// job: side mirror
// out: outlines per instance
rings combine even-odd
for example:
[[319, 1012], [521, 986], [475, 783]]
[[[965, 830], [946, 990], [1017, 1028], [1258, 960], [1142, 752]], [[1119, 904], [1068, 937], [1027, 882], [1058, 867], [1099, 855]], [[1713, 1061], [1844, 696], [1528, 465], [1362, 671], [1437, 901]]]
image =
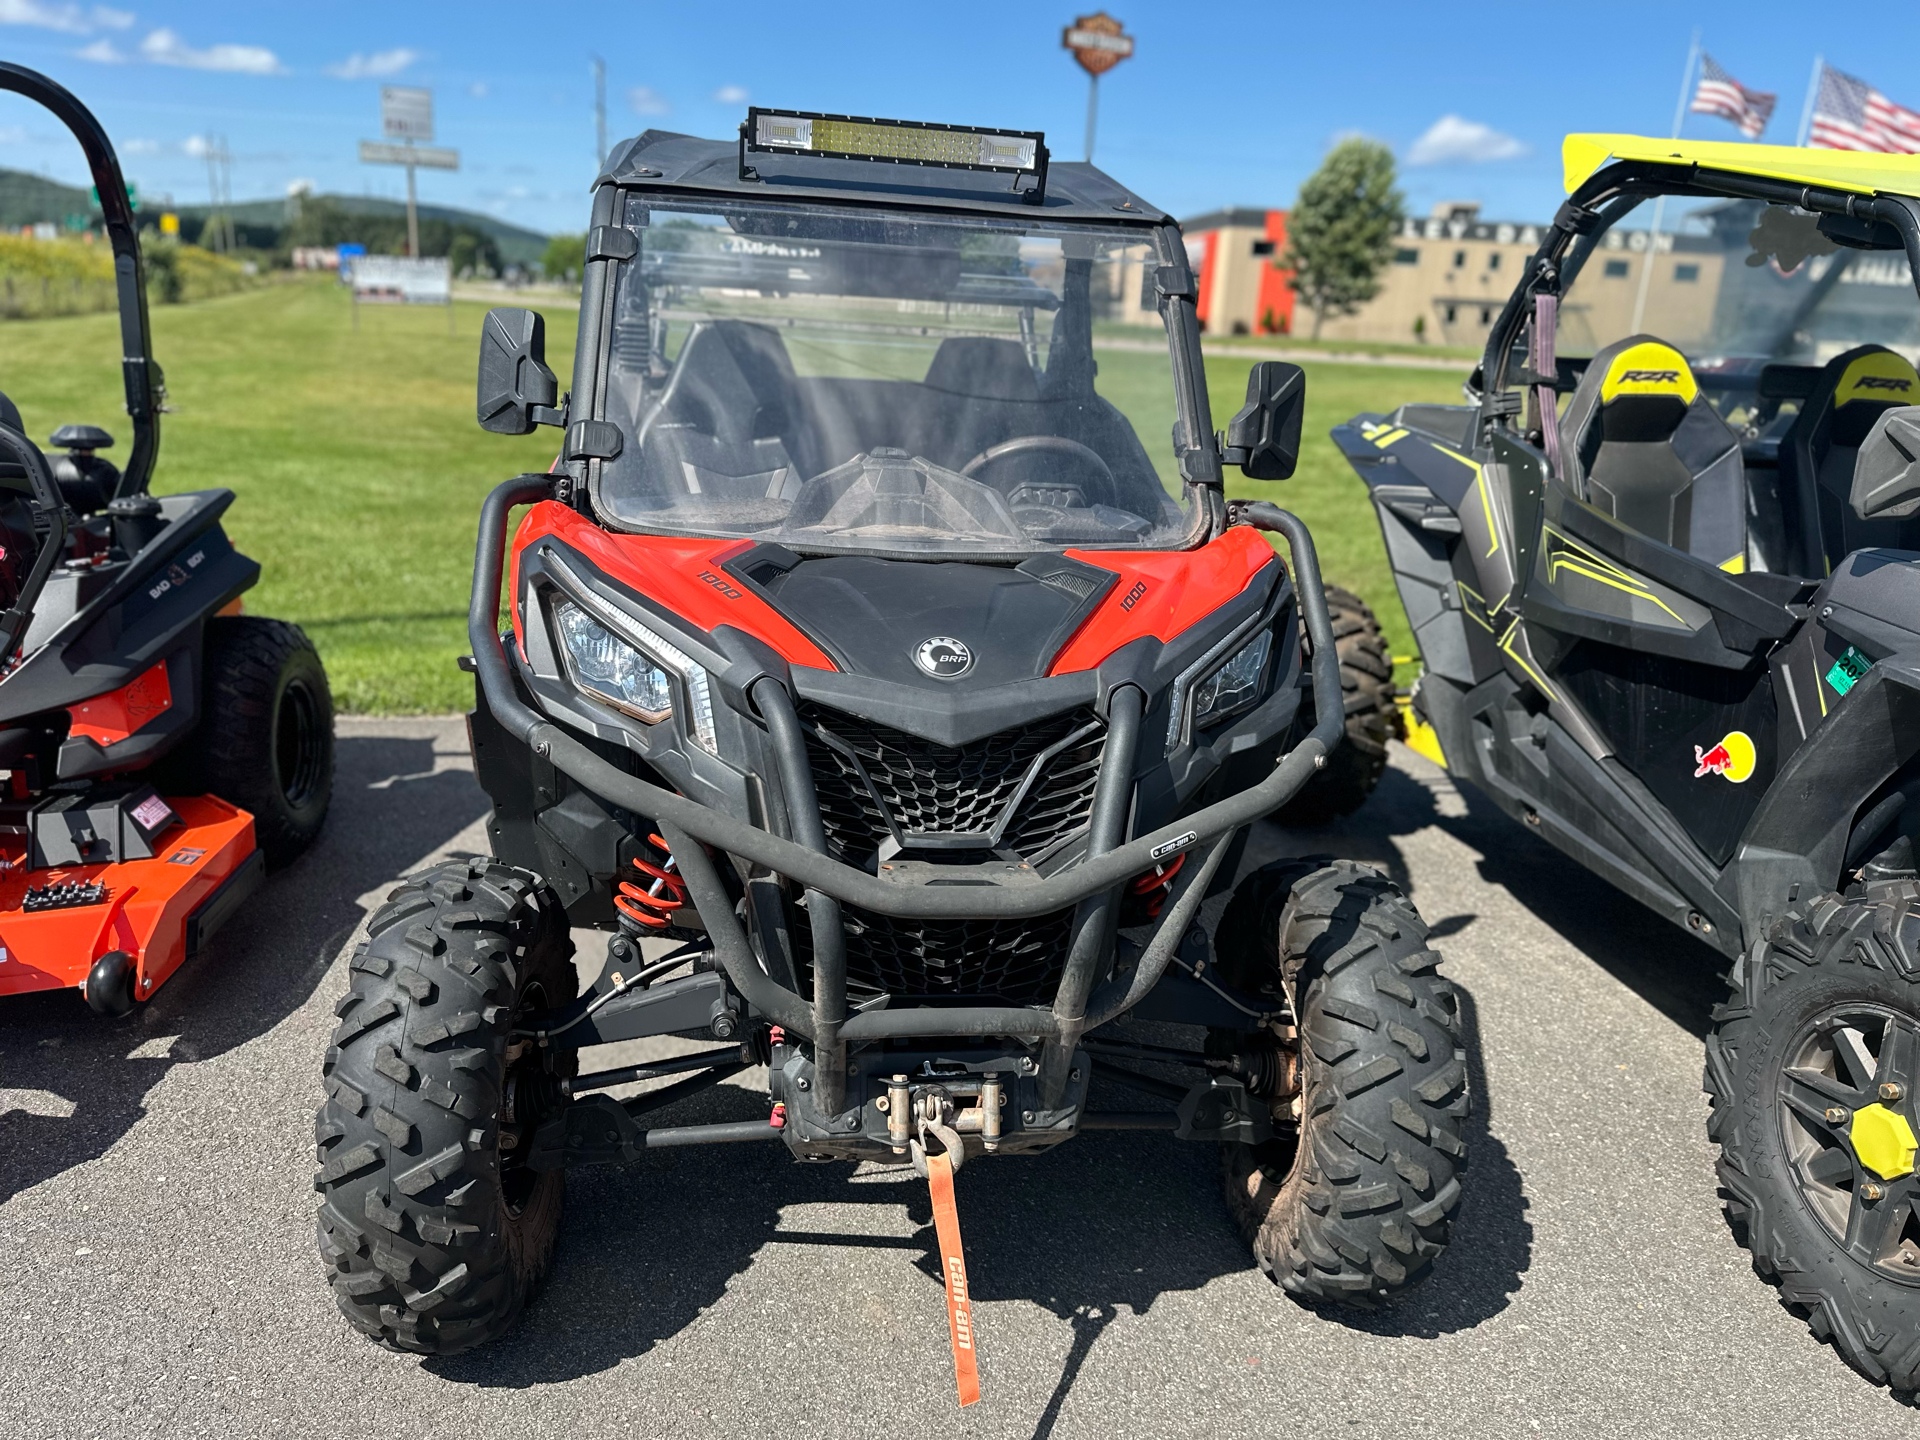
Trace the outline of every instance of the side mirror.
[[1260, 480], [1283, 480], [1295, 474], [1304, 418], [1305, 374], [1298, 365], [1280, 361], [1256, 362], [1249, 376], [1246, 403], [1228, 424], [1222, 456], [1223, 463], [1238, 464], [1249, 478]]
[[544, 360], [544, 318], [531, 310], [504, 307], [490, 310], [483, 325], [478, 368], [477, 415], [481, 428], [494, 433], [520, 435], [531, 433], [538, 424], [563, 425], [563, 412], [555, 407], [558, 395], [557, 377]]
[[1876, 421], [1858, 450], [1849, 499], [1851, 510], [1862, 520], [1905, 518], [1920, 510], [1920, 406], [1904, 406], [1888, 409]]

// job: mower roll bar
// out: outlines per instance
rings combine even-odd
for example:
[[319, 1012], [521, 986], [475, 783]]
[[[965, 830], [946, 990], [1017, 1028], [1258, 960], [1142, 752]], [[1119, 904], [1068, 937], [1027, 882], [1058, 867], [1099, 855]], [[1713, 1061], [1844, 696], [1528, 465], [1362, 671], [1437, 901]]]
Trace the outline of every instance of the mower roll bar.
[[14, 63], [0, 62], [0, 90], [13, 92], [41, 106], [60, 120], [79, 143], [91, 172], [114, 262], [126, 407], [134, 431], [130, 449], [114, 498], [145, 493], [159, 449], [159, 375], [151, 357], [151, 339], [143, 266], [133, 211], [119, 162], [107, 134], [90, 110], [65, 88], [42, 74]]
[[63, 556], [67, 531], [67, 512], [43, 453], [26, 435], [0, 423], [0, 452], [8, 452], [24, 468], [37, 506], [48, 519], [49, 531], [40, 544], [32, 565], [11, 608], [0, 614], [0, 658], [11, 657], [25, 634], [35, 602], [55, 563]]
[[[552, 498], [556, 476], [524, 475], [498, 486], [482, 505], [468, 626], [477, 678], [490, 711], [506, 731], [586, 789], [659, 824], [713, 941], [716, 957], [739, 992], [770, 1020], [819, 1044], [822, 1029], [846, 1042], [910, 1036], [1055, 1036], [1092, 1030], [1138, 1002], [1157, 984], [1228, 850], [1233, 832], [1281, 807], [1301, 789], [1345, 732], [1337, 651], [1312, 539], [1299, 518], [1265, 501], [1235, 506], [1237, 521], [1286, 536], [1292, 558], [1295, 584], [1312, 649], [1316, 720], [1308, 736], [1286, 753], [1266, 780], [1052, 877], [1016, 887], [910, 885], [887, 881], [831, 858], [814, 819], [795, 818], [802, 840], [789, 840], [626, 773], [522, 701], [497, 625], [507, 523], [514, 507]], [[753, 955], [710, 857], [699, 841], [793, 879], [813, 895], [902, 919], [1026, 918], [1056, 911], [1102, 893], [1189, 848], [1206, 847], [1202, 863], [1183, 869], [1158, 929], [1130, 976], [1117, 977], [1092, 993], [1093, 966], [1069, 966], [1053, 1008], [1001, 1007], [874, 1009], [846, 1017], [843, 957], [828, 940], [825, 970], [816, 968], [816, 1005], [767, 976]], [[763, 679], [751, 691], [780, 753], [783, 783], [797, 817], [810, 779], [785, 690], [775, 697]], [[1131, 779], [1134, 755], [1107, 755], [1094, 811], [1104, 814], [1109, 775]], [[1110, 738], [1140, 729], [1122, 720], [1110, 729]], [[839, 927], [815, 924], [815, 936]], [[1140, 702], [1115, 696], [1121, 708]]]

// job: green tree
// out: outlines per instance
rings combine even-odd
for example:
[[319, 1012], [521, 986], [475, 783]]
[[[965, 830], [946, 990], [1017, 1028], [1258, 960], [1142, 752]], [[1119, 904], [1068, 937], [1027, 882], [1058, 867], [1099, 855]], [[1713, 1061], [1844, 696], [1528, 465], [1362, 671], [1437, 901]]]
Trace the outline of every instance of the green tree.
[[1389, 261], [1393, 242], [1404, 218], [1404, 198], [1395, 185], [1396, 173], [1391, 151], [1378, 142], [1356, 137], [1339, 142], [1303, 186], [1288, 219], [1288, 249], [1279, 264], [1293, 271], [1291, 286], [1314, 311], [1312, 337], [1318, 339], [1325, 318], [1349, 315], [1378, 293], [1380, 269]]
[[584, 272], [586, 235], [582, 234], [556, 235], [550, 239], [542, 258], [541, 269], [546, 279], [558, 281], [580, 277]]

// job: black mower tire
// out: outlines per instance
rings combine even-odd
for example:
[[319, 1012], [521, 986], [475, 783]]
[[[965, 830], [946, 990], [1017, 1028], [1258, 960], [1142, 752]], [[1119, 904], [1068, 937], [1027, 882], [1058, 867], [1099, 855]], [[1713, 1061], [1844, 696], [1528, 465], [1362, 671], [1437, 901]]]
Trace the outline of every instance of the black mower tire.
[[319, 834], [330, 803], [334, 769], [333, 711], [326, 674], [314, 646], [296, 624], [262, 617], [222, 615], [206, 622], [201, 722], [170, 758], [168, 781], [187, 793], [210, 793], [253, 814], [256, 841], [270, 869], [279, 869], [301, 856]]
[[1326, 758], [1328, 762], [1274, 818], [1282, 825], [1298, 828], [1320, 827], [1357, 810], [1371, 796], [1386, 768], [1389, 740], [1399, 733], [1392, 660], [1387, 641], [1371, 608], [1358, 595], [1341, 587], [1324, 587], [1340, 665], [1345, 738]]
[[[1794, 905], [1734, 966], [1728, 977], [1733, 995], [1716, 1010], [1707, 1046], [1704, 1087], [1710, 1102], [1709, 1138], [1721, 1147], [1717, 1168], [1725, 1209], [1736, 1238], [1749, 1249], [1756, 1273], [1778, 1286], [1781, 1300], [1864, 1377], [1899, 1391], [1920, 1391], [1920, 1250], [1909, 1215], [1920, 1200], [1920, 1175], [1890, 1180], [1867, 1170], [1853, 1151], [1849, 1127], [1823, 1127], [1824, 1114], [1796, 1114], [1782, 1096], [1789, 1068], [1806, 1075], [1809, 1039], [1848, 1016], [1883, 1016], [1907, 1034], [1889, 1059], [1889, 1030], [1880, 1031], [1878, 1051], [1867, 1043], [1877, 1071], [1860, 1098], [1880, 1102], [1883, 1076], [1897, 1074], [1905, 1097], [1885, 1105], [1917, 1127], [1920, 1053], [1920, 882], [1890, 878]], [[1835, 1151], [1834, 1167], [1852, 1161], [1847, 1190], [1824, 1190], [1815, 1183], [1815, 1166]], [[1876, 1251], [1892, 1262], [1873, 1264], [1847, 1244], [1847, 1228], [1872, 1225]], [[1881, 1184], [1884, 1198], [1870, 1206], [1861, 1198], [1868, 1183]], [[1850, 1111], [1835, 1086], [1822, 1097]], [[1823, 1197], [1829, 1219], [1815, 1211]], [[1833, 1056], [1836, 1078], [1845, 1067]]]
[[[326, 1097], [316, 1117], [319, 1252], [338, 1307], [353, 1326], [387, 1349], [447, 1356], [487, 1343], [507, 1331], [543, 1279], [551, 1261], [564, 1195], [564, 1172], [512, 1168], [502, 1154], [501, 1112], [507, 1101], [513, 1026], [525, 1006], [565, 1004], [578, 989], [565, 914], [554, 891], [527, 873], [485, 858], [436, 865], [398, 886], [369, 922], [369, 940], [357, 949], [322, 1070]], [[513, 1075], [571, 1073], [572, 1053], [556, 1064], [536, 1049]]]
[[[1371, 865], [1321, 858], [1280, 862], [1256, 872], [1240, 884], [1220, 922], [1215, 947], [1222, 973], [1246, 993], [1284, 994], [1292, 999], [1300, 1037], [1299, 1120], [1285, 1096], [1272, 1101], [1276, 1140], [1223, 1147], [1223, 1180], [1228, 1208], [1267, 1275], [1299, 1301], [1373, 1309], [1424, 1280], [1448, 1244], [1467, 1161], [1464, 1127], [1471, 1107], [1457, 996], [1437, 972], [1425, 925], [1398, 887]], [[1235, 1043], [1232, 1032], [1215, 1032], [1212, 1043]]]

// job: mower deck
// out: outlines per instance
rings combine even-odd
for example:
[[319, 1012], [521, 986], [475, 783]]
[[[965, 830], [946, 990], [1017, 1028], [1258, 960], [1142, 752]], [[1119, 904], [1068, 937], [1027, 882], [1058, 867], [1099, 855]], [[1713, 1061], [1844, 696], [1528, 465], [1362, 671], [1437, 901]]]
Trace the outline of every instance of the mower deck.
[[212, 796], [167, 797], [181, 822], [158, 838], [153, 859], [26, 870], [23, 841], [11, 837], [0, 839], [0, 854], [11, 868], [0, 874], [0, 996], [83, 985], [95, 961], [111, 951], [122, 951], [133, 961], [135, 997], [147, 1000], [261, 882], [265, 863], [255, 844], [253, 816]]

